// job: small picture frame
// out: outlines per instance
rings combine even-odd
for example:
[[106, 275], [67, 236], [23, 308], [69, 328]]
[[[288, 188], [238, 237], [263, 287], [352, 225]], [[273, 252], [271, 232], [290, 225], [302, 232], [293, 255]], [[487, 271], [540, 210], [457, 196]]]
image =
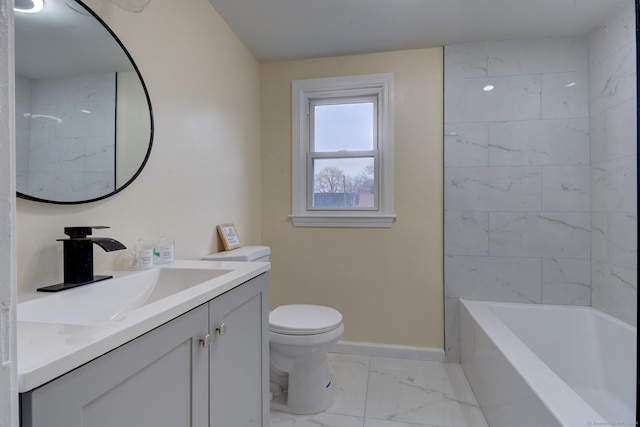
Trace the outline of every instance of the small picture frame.
[[228, 251], [229, 250], [241, 247], [241, 243], [234, 225], [232, 222], [227, 224], [221, 224], [217, 225], [217, 231], [224, 246], [224, 249]]

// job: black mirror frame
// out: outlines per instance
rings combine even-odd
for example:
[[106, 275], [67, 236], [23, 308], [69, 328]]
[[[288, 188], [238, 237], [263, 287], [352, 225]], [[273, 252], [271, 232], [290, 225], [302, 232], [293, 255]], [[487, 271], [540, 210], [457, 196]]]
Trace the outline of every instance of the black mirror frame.
[[150, 128], [149, 144], [144, 158], [140, 166], [130, 179], [125, 183], [111, 192], [102, 196], [91, 199], [75, 201], [58, 201], [43, 199], [25, 194], [20, 192], [16, 192], [17, 197], [32, 201], [48, 203], [52, 204], [69, 205], [90, 203], [105, 199], [118, 193], [130, 185], [140, 174], [144, 168], [150, 156], [153, 144], [154, 134], [154, 122], [153, 111], [150, 97], [146, 85], [137, 65], [122, 42], [113, 31], [96, 13], [80, 0], [73, 0], [90, 14], [95, 20], [101, 24], [117, 43], [129, 60], [141, 83], [145, 96], [149, 110]]

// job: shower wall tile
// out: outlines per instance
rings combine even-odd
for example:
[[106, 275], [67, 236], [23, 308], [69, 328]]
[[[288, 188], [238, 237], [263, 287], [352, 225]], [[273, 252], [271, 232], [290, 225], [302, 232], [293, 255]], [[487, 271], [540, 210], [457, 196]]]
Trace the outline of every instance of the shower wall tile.
[[607, 38], [606, 25], [603, 25], [593, 30], [587, 37], [588, 39], [589, 65], [589, 70], [594, 65], [599, 63], [606, 57], [607, 53]]
[[626, 157], [592, 165], [591, 170], [591, 210], [597, 212], [607, 211], [630, 212], [635, 212], [637, 204], [636, 179], [637, 174], [636, 157]]
[[24, 148], [20, 148], [20, 165], [27, 164], [29, 172], [25, 170], [19, 188], [36, 197], [64, 201], [96, 198], [115, 189], [115, 120], [114, 107], [116, 99], [115, 72], [79, 75], [69, 78], [58, 78], [38, 80], [24, 79], [30, 84], [17, 86], [17, 98], [23, 99], [26, 85], [30, 90], [30, 102], [24, 107], [30, 114], [50, 115], [52, 119], [33, 118], [27, 121], [26, 130], [18, 129], [17, 141], [24, 141]]
[[555, 258], [559, 257], [588, 259], [590, 255], [589, 245], [590, 231], [590, 217], [588, 213], [562, 212], [527, 213], [523, 214], [510, 212], [490, 212], [489, 244], [491, 256]]
[[489, 255], [489, 213], [478, 211], [467, 211], [461, 212], [456, 211], [452, 212], [445, 212], [445, 233], [444, 237], [445, 245], [445, 254], [454, 255]]
[[590, 260], [576, 259], [552, 258], [550, 259], [543, 259], [542, 270], [542, 303], [549, 304], [576, 305], [589, 306], [591, 303], [591, 289]]
[[569, 165], [563, 166], [543, 166], [542, 171], [543, 176], [542, 193], [543, 197], [542, 202], [542, 211], [578, 211], [587, 212], [590, 207], [590, 167], [586, 165], [575, 166]]
[[497, 210], [516, 211], [524, 211], [541, 210], [541, 185], [542, 179], [540, 167], [493, 167], [445, 168], [445, 211], [464, 211], [468, 210], [483, 211]]
[[587, 117], [575, 119], [539, 120], [496, 122], [489, 124], [489, 164], [494, 166], [541, 165], [573, 165], [578, 164], [589, 165], [589, 122]]
[[628, 45], [630, 41], [636, 38], [635, 5], [633, 1], [626, 1], [607, 19], [606, 28], [607, 51], [614, 52]]
[[607, 216], [607, 261], [612, 264], [632, 269], [637, 267], [637, 217], [636, 213], [619, 212], [610, 212]]
[[444, 66], [446, 70], [445, 79], [452, 79], [482, 77], [488, 76], [488, 43], [484, 42], [473, 43], [453, 45], [447, 46], [444, 58]]
[[[524, 75], [522, 76], [490, 77], [482, 78], [445, 80], [445, 95], [447, 99], [444, 108], [447, 123], [504, 121], [509, 120], [526, 120], [540, 118], [541, 101], [540, 96], [540, 75]], [[493, 90], [489, 91], [482, 90], [489, 85], [495, 86]]]
[[[454, 302], [459, 298], [519, 302], [588, 305], [590, 301], [590, 250], [591, 162], [588, 82], [589, 49], [587, 37], [569, 37], [556, 39], [476, 43], [445, 47], [445, 311], [445, 340], [448, 360], [457, 361], [459, 354], [459, 332], [452, 330], [458, 323], [458, 311]], [[606, 140], [607, 120], [605, 115], [601, 122], [601, 137]], [[491, 84], [494, 90], [482, 90]]]
[[488, 71], [490, 76], [531, 74], [536, 73], [567, 72], [585, 69], [588, 59], [588, 47], [585, 39], [581, 37], [568, 37], [564, 38], [552, 38], [544, 40], [524, 40], [492, 42], [488, 44]]
[[98, 137], [89, 137], [85, 139], [86, 147], [86, 170], [91, 171], [113, 173], [113, 168], [112, 164], [115, 158], [115, 142], [113, 138], [97, 136]]
[[456, 123], [445, 125], [444, 146], [446, 167], [483, 166], [488, 165], [488, 159], [489, 123]]
[[542, 92], [542, 118], [547, 119], [564, 118], [589, 117], [588, 75], [586, 70], [579, 72], [542, 74], [541, 78]]
[[592, 285], [592, 306], [606, 312], [611, 314], [617, 318], [635, 326], [637, 317], [637, 309], [636, 305], [637, 291], [637, 268], [627, 268], [611, 264], [598, 261], [592, 261], [592, 275], [591, 279]]
[[460, 256], [446, 256], [445, 271], [447, 286], [445, 293], [446, 297], [454, 299], [461, 298], [509, 302], [541, 303], [542, 290], [542, 273], [541, 260], [532, 258], [490, 257]]
[[608, 259], [607, 226], [607, 212], [591, 212], [591, 261], [597, 261], [606, 262]]
[[637, 150], [636, 144], [637, 138], [635, 16], [634, 3], [629, 1], [613, 12], [604, 26], [593, 32], [590, 37], [590, 103], [592, 127], [591, 205], [592, 213], [592, 305], [622, 320], [635, 325], [637, 317]]
[[589, 80], [590, 92], [590, 106], [592, 114], [597, 114], [635, 96], [636, 78], [635, 47], [631, 42], [628, 45], [615, 52], [609, 57], [592, 67]]
[[592, 114], [590, 118], [590, 149], [591, 163], [598, 163], [607, 160], [607, 115], [606, 110], [597, 114]]
[[636, 144], [634, 143], [637, 139], [637, 129], [636, 122], [637, 108], [635, 99], [630, 99], [617, 105], [606, 111], [606, 159], [610, 160], [622, 157], [630, 157], [636, 155]]

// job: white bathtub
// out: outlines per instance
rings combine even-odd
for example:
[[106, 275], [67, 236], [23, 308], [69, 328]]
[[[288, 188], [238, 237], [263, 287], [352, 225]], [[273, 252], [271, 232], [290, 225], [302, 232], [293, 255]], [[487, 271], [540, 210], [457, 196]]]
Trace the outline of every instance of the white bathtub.
[[583, 307], [487, 302], [460, 300], [460, 320], [463, 369], [491, 427], [557, 426], [576, 427], [584, 426], [635, 425], [636, 332], [635, 328], [595, 309]]

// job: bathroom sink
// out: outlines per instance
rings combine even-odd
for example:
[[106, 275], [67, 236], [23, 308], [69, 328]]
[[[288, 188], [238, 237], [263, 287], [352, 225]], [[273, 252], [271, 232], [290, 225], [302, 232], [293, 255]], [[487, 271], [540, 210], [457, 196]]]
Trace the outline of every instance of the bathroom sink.
[[225, 274], [232, 270], [216, 269], [169, 268], [165, 267], [137, 272], [52, 294], [17, 304], [17, 321], [63, 324], [86, 326], [102, 324], [116, 319], [138, 308], [170, 296]]

